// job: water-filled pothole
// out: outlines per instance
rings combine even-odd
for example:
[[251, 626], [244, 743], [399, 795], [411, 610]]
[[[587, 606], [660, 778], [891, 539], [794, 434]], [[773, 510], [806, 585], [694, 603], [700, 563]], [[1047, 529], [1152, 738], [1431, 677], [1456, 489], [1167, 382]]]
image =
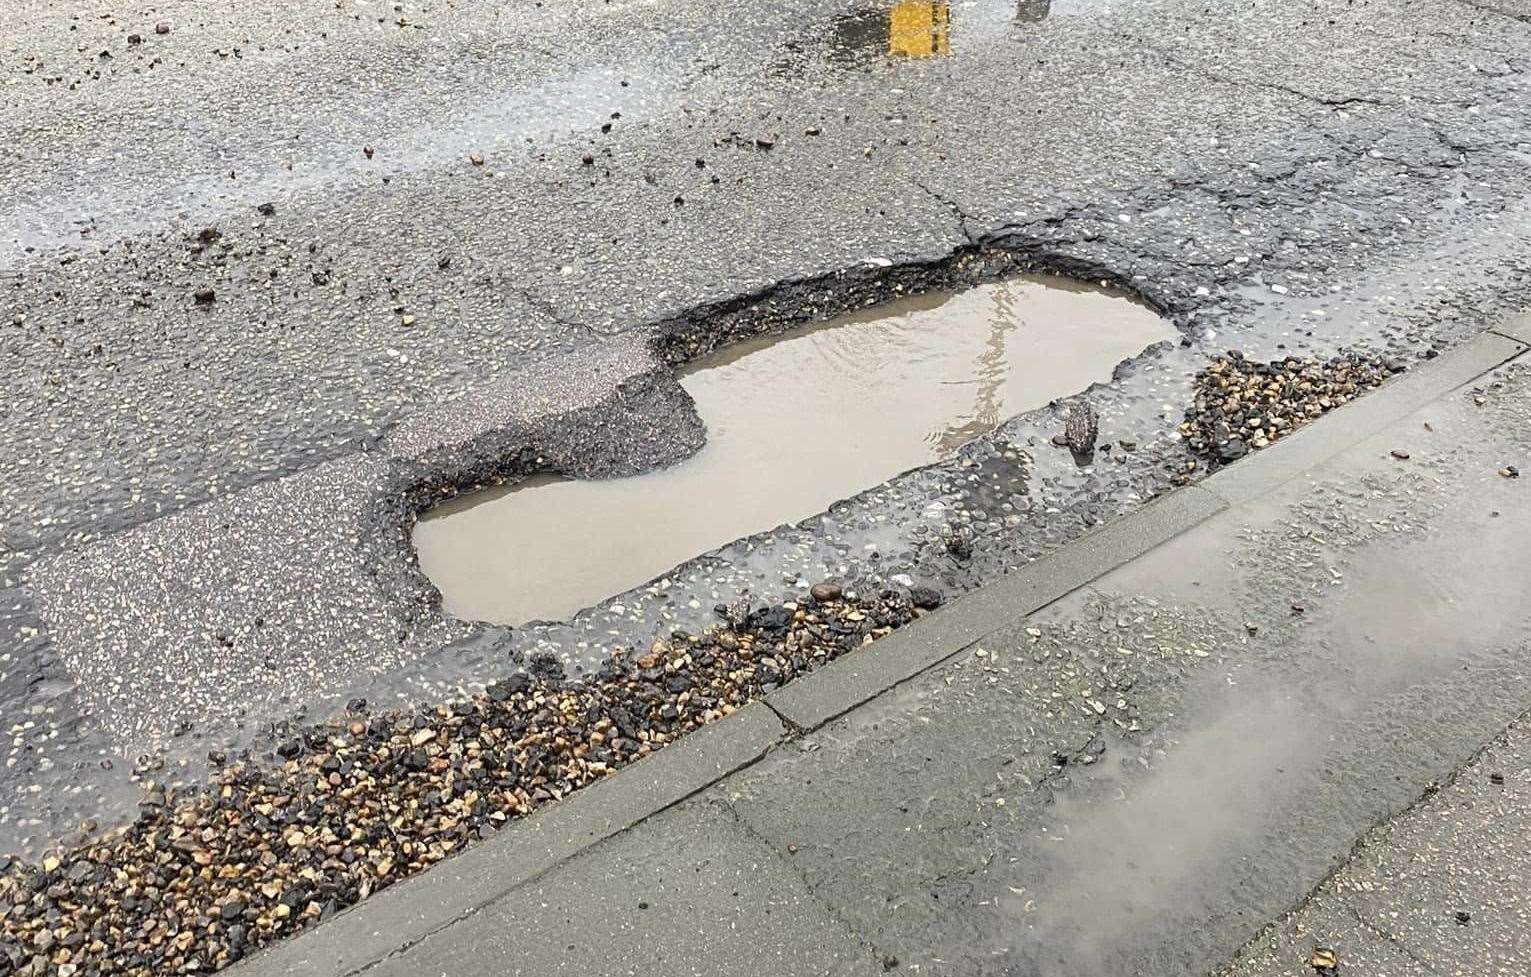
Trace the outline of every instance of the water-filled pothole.
[[413, 533], [421, 568], [443, 593], [446, 610], [461, 618], [517, 624], [536, 619], [557, 620], [650, 580], [692, 557], [748, 535], [797, 521], [912, 468], [938, 461], [1010, 417], [1109, 378], [1116, 364], [1175, 334], [1170, 324], [1125, 295], [1053, 277], [1023, 277], [967, 290], [905, 298], [775, 337], [735, 345], [694, 365], [680, 378], [708, 429], [708, 443], [695, 456], [667, 469], [625, 479], [579, 482], [546, 475], [461, 497], [423, 516]]

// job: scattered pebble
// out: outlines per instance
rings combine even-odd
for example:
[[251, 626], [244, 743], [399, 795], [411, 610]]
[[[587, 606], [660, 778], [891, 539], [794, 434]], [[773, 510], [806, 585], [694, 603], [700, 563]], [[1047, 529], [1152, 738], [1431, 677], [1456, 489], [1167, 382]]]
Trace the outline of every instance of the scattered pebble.
[[356, 711], [299, 731], [278, 750], [282, 763], [241, 762], [218, 769], [204, 789], [159, 792], [135, 822], [92, 841], [53, 850], [40, 863], [9, 862], [0, 872], [0, 973], [144, 976], [219, 971], [259, 948], [324, 919], [492, 834], [500, 827], [601, 778], [782, 685], [914, 620], [931, 594], [912, 599], [897, 591], [853, 599], [828, 582], [813, 588], [828, 598], [744, 609], [737, 627], [722, 623], [698, 635], [675, 630], [642, 655], [618, 650], [588, 681], [564, 682], [556, 675], [516, 674], [465, 700], [400, 712]]
[[1376, 387], [1404, 369], [1401, 363], [1358, 353], [1344, 354], [1324, 361], [1293, 357], [1265, 362], [1248, 359], [1236, 349], [1216, 358], [1194, 378], [1194, 403], [1178, 429], [1193, 452], [1209, 460], [1213, 467], [1234, 462], [1253, 450], [1264, 448], [1310, 421]]

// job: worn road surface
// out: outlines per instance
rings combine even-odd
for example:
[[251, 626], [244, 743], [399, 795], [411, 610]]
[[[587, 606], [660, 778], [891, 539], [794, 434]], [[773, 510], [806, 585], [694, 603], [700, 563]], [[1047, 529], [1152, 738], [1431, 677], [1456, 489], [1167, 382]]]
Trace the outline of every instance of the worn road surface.
[[[1504, 460], [1531, 451], [1531, 372], [1523, 361], [1449, 393], [1286, 480], [1207, 481], [1208, 496], [1242, 500], [1033, 614], [1014, 613], [964, 650], [810, 732], [788, 735], [756, 764], [502, 893], [469, 866], [456, 870], [480, 892], [476, 907], [384, 957], [368, 974], [902, 973], [1034, 977], [1244, 977], [1514, 975], [1531, 972], [1528, 718], [1531, 580], [1522, 567], [1531, 532], [1525, 480], [1505, 474]], [[407, 883], [386, 908], [364, 905], [326, 941], [323, 927], [305, 940], [308, 961], [395, 916], [409, 903]], [[969, 603], [960, 601], [919, 626], [925, 642], [970, 626]], [[765, 699], [786, 721], [811, 713], [791, 691], [826, 677], [814, 674]], [[299, 952], [250, 962], [280, 974], [353, 972], [295, 967]], [[415, 891], [425, 914], [428, 878]]]
[[[1454, 343], [1531, 302], [1530, 5], [1524, 0], [1319, 0], [1214, 4], [1192, 0], [976, 0], [957, 4], [728, 0], [251, 4], [177, 0], [129, 10], [86, 0], [19, 0], [0, 17], [0, 750], [0, 848], [34, 855], [78, 827], [121, 823], [147, 787], [197, 782], [212, 752], [268, 756], [281, 728], [365, 697], [377, 704], [441, 698], [539, 660], [579, 673], [619, 645], [699, 622], [744, 591], [769, 601], [823, 578], [918, 581], [952, 594], [969, 590], [1167, 489], [1189, 459], [1175, 435], [1194, 372], [1227, 346], [1261, 357], [1360, 348], [1412, 362]], [[769, 528], [565, 620], [512, 629], [451, 619], [413, 561], [408, 529], [420, 508], [487, 479], [551, 472], [584, 478], [629, 475], [685, 458], [706, 434], [674, 368], [714, 348], [891, 296], [1028, 270], [1057, 271], [1135, 291], [1181, 331], [1090, 391], [1109, 449], [1083, 469], [1052, 444], [1062, 405], [1018, 417], [941, 464], [899, 476], [794, 527]], [[1319, 683], [1308, 698], [1270, 704], [1272, 726], [1315, 736], [1314, 703], [1371, 732], [1393, 687], [1381, 678], [1346, 709]], [[1100, 864], [1005, 867], [1004, 893], [1082, 880], [1063, 895], [1119, 920], [1140, 910], [1090, 893]], [[1292, 777], [1322, 781], [1317, 744], [1272, 734], [1261, 755], [1231, 756], [1229, 783], [1273, 790], [1268, 766], [1291, 755]], [[1034, 951], [1118, 961], [1158, 952], [1159, 915], [1109, 945], [1082, 943], [1053, 916]], [[1392, 792], [1362, 804], [1312, 788], [1297, 824], [1358, 823], [1396, 807]], [[1478, 711], [1431, 769], [1484, 744], [1525, 701]], [[1427, 763], [1407, 736], [1356, 738], [1375, 772]], [[1149, 611], [1112, 604], [1159, 591], [1137, 585], [1098, 595], [1131, 629]], [[1278, 556], [1260, 541], [1230, 537], [1192, 555]], [[884, 897], [842, 872], [846, 920]], [[1317, 673], [1281, 674], [1278, 658], [1247, 687], [1296, 690]], [[1474, 538], [1474, 559], [1510, 561], [1507, 534]], [[908, 941], [932, 955], [914, 923], [941, 913], [916, 899]], [[794, 779], [752, 786], [763, 812]], [[1230, 800], [1218, 829], [1252, 839]], [[1252, 642], [1283, 640], [1292, 623], [1265, 622]], [[1386, 625], [1390, 607], [1374, 603], [1351, 618]], [[1301, 563], [1212, 584], [1312, 571]], [[942, 543], [955, 532], [971, 542], [961, 559]], [[1032, 655], [1022, 634], [999, 654]], [[1411, 469], [1387, 477], [1469, 477]], [[1356, 572], [1386, 576], [1383, 556]]]

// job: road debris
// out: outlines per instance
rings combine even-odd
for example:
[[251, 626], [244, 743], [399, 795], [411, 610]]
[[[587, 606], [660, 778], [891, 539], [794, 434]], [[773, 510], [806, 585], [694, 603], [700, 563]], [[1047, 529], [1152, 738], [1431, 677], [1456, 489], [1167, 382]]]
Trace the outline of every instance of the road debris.
[[819, 584], [820, 593], [833, 596], [748, 609], [736, 629], [721, 624], [699, 635], [675, 631], [641, 655], [619, 650], [588, 680], [566, 683], [554, 675], [516, 674], [465, 700], [407, 711], [369, 714], [363, 701], [351, 713], [293, 733], [277, 750], [285, 763], [237, 763], [221, 769], [207, 787], [183, 793], [160, 792], [133, 823], [89, 842], [52, 851], [36, 864], [11, 862], [0, 878], [0, 973], [33, 977], [113, 973], [131, 977], [216, 971], [440, 861], [532, 812], [725, 715], [793, 679], [904, 626], [922, 613], [898, 590], [850, 599], [832, 584]]
[[1250, 451], [1264, 448], [1309, 422], [1346, 403], [1405, 369], [1401, 362], [1353, 352], [1322, 360], [1293, 357], [1263, 362], [1250, 359], [1238, 350], [1229, 350], [1197, 374], [1193, 382], [1194, 402], [1178, 429], [1192, 451], [1208, 460], [1214, 468], [1240, 459]]

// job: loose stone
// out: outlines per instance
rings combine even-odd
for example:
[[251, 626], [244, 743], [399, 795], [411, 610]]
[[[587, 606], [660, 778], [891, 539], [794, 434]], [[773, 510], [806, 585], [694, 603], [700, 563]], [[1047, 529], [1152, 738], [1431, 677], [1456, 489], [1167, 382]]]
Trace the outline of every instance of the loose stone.
[[678, 630], [656, 640], [641, 654], [618, 649], [590, 679], [570, 683], [552, 667], [509, 676], [468, 699], [402, 711], [368, 711], [360, 700], [330, 722], [283, 731], [278, 749], [264, 760], [229, 761], [213, 770], [205, 787], [146, 794], [137, 821], [102, 835], [61, 845], [36, 864], [0, 859], [0, 974], [57, 975], [110, 974], [136, 977], [215, 972], [435, 864], [509, 824], [726, 715], [772, 690], [912, 621], [941, 595], [923, 588], [854, 597], [827, 580], [815, 587], [814, 602], [727, 606], [727, 619], [696, 635]]

